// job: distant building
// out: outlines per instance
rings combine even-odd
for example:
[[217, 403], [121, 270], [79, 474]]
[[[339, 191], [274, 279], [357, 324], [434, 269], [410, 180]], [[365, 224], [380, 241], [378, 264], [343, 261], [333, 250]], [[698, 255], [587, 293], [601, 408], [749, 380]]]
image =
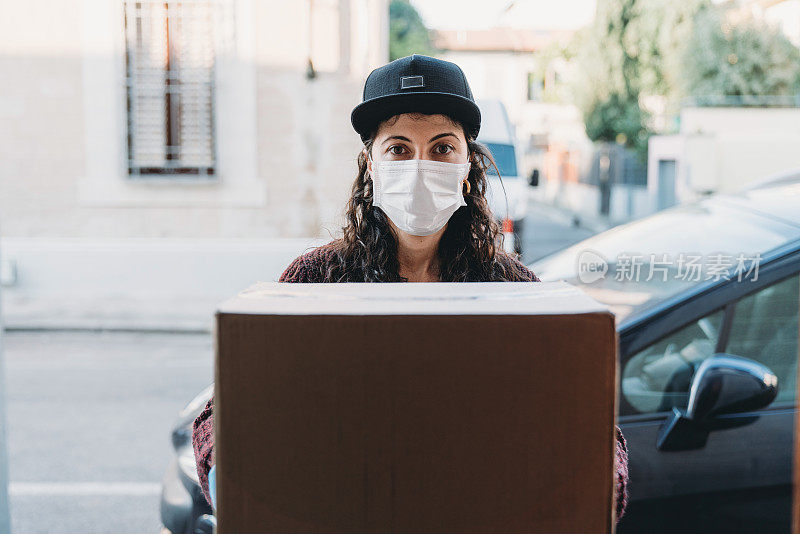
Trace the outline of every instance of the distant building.
[[[574, 154], [591, 151], [591, 144], [586, 136], [580, 112], [573, 104], [562, 101], [554, 92], [562, 78], [569, 75], [571, 66], [566, 61], [556, 60], [543, 64], [536, 54], [555, 44], [566, 42], [572, 34], [572, 30], [536, 30], [511, 27], [503, 27], [484, 30], [435, 30], [434, 45], [441, 50], [440, 57], [457, 63], [464, 70], [476, 98], [501, 100], [505, 105], [511, 120], [515, 125], [517, 137], [523, 152], [527, 175], [535, 168], [546, 176], [567, 169], [572, 179], [577, 180], [577, 169], [580, 164]], [[573, 163], [566, 162], [565, 154], [572, 151]]]
[[[745, 96], [701, 99], [701, 103], [687, 102], [680, 112], [680, 129], [677, 134], [653, 136], [649, 141], [648, 166], [648, 182], [654, 209], [660, 209], [675, 203], [689, 201], [706, 194], [733, 191], [746, 185], [788, 172], [792, 173], [800, 170], [799, 133], [796, 126], [800, 120], [800, 108], [797, 104], [797, 95], [779, 96]], [[763, 20], [779, 29], [796, 45], [800, 47], [800, 0], [729, 0], [721, 4], [730, 20], [752, 19]]]
[[800, 170], [800, 132], [796, 129], [800, 119], [800, 108], [792, 107], [757, 108], [753, 107], [685, 107], [681, 112], [680, 131], [677, 135], [653, 136], [650, 140], [648, 158], [648, 182], [657, 210], [675, 203], [688, 201], [709, 193], [730, 192], [748, 184], [782, 172]]

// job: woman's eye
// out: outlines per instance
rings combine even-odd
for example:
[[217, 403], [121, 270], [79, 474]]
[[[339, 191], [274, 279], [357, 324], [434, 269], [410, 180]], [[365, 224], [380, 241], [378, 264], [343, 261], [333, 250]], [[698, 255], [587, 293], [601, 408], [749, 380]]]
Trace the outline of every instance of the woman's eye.
[[454, 150], [454, 149], [451, 145], [447, 144], [441, 144], [443, 145], [438, 145], [436, 148], [436, 152], [439, 154], [448, 154]]
[[388, 150], [392, 155], [402, 155], [405, 148], [399, 145], [393, 145], [395, 146], [391, 146]]

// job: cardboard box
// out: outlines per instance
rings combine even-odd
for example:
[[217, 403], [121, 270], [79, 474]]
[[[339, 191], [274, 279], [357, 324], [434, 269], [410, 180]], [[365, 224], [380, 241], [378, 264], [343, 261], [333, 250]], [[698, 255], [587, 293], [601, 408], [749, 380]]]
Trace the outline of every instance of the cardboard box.
[[618, 341], [612, 312], [567, 283], [495, 283], [452, 283], [314, 284], [259, 283], [219, 306], [216, 316], [216, 368], [215, 425], [219, 532], [224, 534], [257, 532], [304, 533], [384, 532], [597, 534], [614, 532], [613, 498]]

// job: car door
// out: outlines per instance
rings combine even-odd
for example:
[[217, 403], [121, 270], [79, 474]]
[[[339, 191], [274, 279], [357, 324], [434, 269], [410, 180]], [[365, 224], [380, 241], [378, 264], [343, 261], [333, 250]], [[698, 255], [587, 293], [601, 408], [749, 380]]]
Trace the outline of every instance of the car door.
[[[800, 270], [796, 257], [788, 257], [773, 265], [762, 280], [741, 282], [701, 296], [671, 310], [672, 326], [677, 324], [674, 318], [685, 317], [688, 321], [629, 353], [622, 349], [619, 423], [628, 442], [630, 477], [630, 502], [627, 512], [618, 525], [618, 532], [698, 532], [754, 532], [789, 533], [791, 517], [791, 487], [793, 428], [797, 396], [798, 312], [800, 305]], [[757, 416], [751, 424], [711, 432], [705, 446], [696, 450], [665, 452], [655, 448], [658, 432], [673, 406], [686, 407], [692, 373], [704, 359], [720, 351], [752, 359], [768, 366], [779, 378], [778, 398], [767, 407], [755, 412], [724, 416], [733, 420]], [[639, 327], [640, 334], [648, 326], [657, 330], [670, 321]], [[628, 341], [620, 344], [636, 348], [636, 342]]]

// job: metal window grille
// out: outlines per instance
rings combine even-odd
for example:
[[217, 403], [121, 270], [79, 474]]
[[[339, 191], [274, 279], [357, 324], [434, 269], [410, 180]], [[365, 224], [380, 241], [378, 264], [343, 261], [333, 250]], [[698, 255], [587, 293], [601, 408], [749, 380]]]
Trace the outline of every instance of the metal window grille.
[[144, 175], [186, 175], [207, 176], [215, 174], [214, 95], [215, 50], [214, 45], [214, 0], [164, 1], [147, 0], [138, 2], [125, 1], [125, 9], [128, 173], [133, 177]]

